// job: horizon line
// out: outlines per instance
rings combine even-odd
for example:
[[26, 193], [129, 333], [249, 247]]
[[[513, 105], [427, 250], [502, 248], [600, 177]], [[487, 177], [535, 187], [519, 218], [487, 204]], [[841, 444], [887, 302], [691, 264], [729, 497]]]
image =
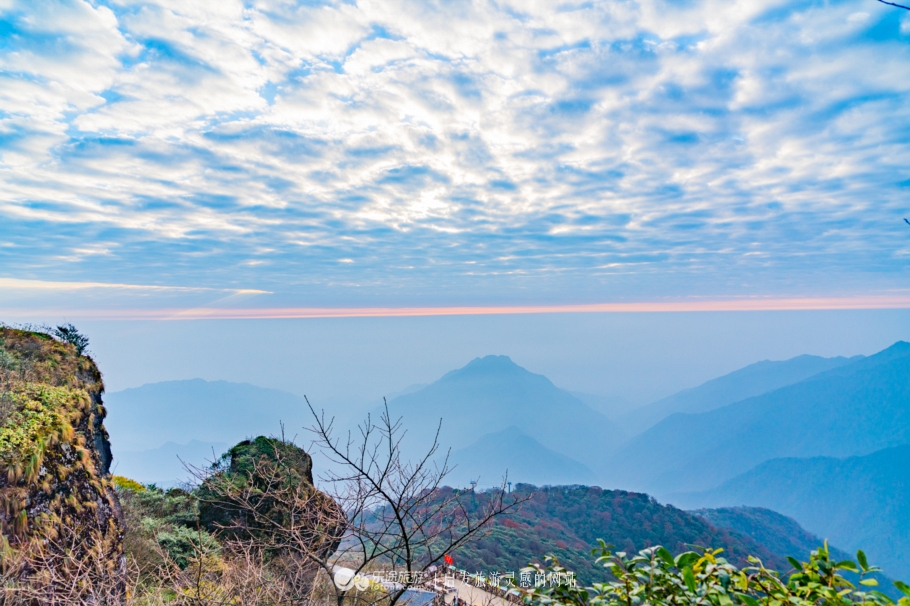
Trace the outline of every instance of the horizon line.
[[297, 319], [377, 317], [421, 317], [444, 316], [551, 314], [558, 313], [663, 313], [741, 311], [814, 311], [837, 310], [910, 309], [910, 294], [851, 297], [750, 298], [733, 299], [654, 301], [649, 302], [533, 305], [390, 307], [286, 307], [264, 308], [224, 308], [202, 307], [188, 308], [81, 310], [46, 310], [0, 309], [0, 314], [35, 316], [65, 314], [68, 318], [91, 320], [153, 320], [162, 321], [187, 320]]

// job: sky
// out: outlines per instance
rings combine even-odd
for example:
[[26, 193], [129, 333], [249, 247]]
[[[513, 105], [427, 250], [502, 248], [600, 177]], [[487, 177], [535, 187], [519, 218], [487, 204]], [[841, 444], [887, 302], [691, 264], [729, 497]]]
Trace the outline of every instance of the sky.
[[310, 397], [314, 404], [340, 415], [362, 412], [412, 385], [429, 383], [481, 356], [506, 355], [532, 372], [543, 374], [561, 388], [610, 398], [606, 403], [618, 411], [655, 400], [761, 360], [784, 360], [804, 353], [829, 357], [873, 354], [900, 340], [910, 341], [910, 309], [809, 311], [479, 315], [428, 317], [213, 320], [172, 322], [152, 321], [83, 321], [78, 327], [92, 339], [89, 348], [101, 368], [109, 392], [155, 382], [197, 378], [249, 383]]
[[437, 377], [479, 355], [502, 353], [569, 388], [646, 400], [764, 358], [871, 353], [908, 334], [910, 295], [910, 92], [910, 12], [873, 1], [496, 1], [74, 0], [0, 0], [0, 322], [74, 322], [86, 329], [112, 389], [172, 378], [231, 378], [338, 398], [370, 398]]
[[470, 308], [768, 300], [854, 301], [853, 307], [908, 307], [910, 162], [910, 12], [869, 0], [835, 2], [692, 0], [684, 2], [383, 1], [0, 1], [0, 310], [8, 317], [30, 317], [36, 309], [95, 319], [169, 317], [191, 309], [253, 309], [259, 318], [275, 309]]

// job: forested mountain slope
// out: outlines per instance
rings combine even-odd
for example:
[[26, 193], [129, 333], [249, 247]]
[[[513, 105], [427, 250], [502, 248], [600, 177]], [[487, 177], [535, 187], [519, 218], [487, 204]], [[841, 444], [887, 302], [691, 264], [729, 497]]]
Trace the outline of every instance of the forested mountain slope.
[[769, 459], [792, 456], [845, 456], [867, 454], [877, 450], [910, 442], [910, 343], [899, 342], [877, 354], [816, 375], [792, 385], [715, 410], [699, 414], [675, 414], [625, 444], [609, 460], [607, 481], [613, 486], [647, 491], [662, 497], [674, 492], [707, 490]]
[[[693, 545], [723, 547], [727, 558], [742, 565], [748, 555], [756, 555], [770, 565], [787, 568], [785, 556], [773, 553], [750, 538], [737, 532], [715, 527], [702, 518], [671, 506], [661, 505], [648, 495], [583, 486], [558, 486], [534, 490], [532, 498], [515, 514], [497, 520], [490, 535], [459, 550], [455, 555], [456, 566], [473, 571], [518, 571], [532, 561], [541, 561], [544, 555], [555, 554], [564, 565], [578, 574], [583, 582], [588, 583], [604, 579], [604, 570], [593, 563], [590, 551], [601, 538], [619, 550], [633, 552], [654, 545], [663, 545], [675, 553], [689, 550]], [[489, 498], [489, 493], [477, 492], [473, 504], [481, 508]], [[519, 485], [514, 492], [518, 494], [528, 493], [533, 487]]]
[[[706, 508], [695, 510], [690, 512], [703, 518], [716, 527], [735, 531], [750, 537], [774, 553], [789, 555], [798, 558], [804, 558], [806, 554], [822, 545], [823, 539], [804, 529], [796, 520], [769, 509], [758, 507], [737, 506], [712, 509]], [[830, 547], [832, 557], [838, 560], [852, 559], [854, 556], [834, 546]]]
[[849, 553], [862, 548], [891, 578], [910, 578], [910, 445], [880, 450], [870, 455], [843, 459], [824, 457], [803, 459], [785, 458], [770, 460], [710, 491], [673, 497], [673, 502], [684, 507], [707, 506], [713, 507], [744, 504], [769, 508], [794, 518], [808, 530], [829, 540]]

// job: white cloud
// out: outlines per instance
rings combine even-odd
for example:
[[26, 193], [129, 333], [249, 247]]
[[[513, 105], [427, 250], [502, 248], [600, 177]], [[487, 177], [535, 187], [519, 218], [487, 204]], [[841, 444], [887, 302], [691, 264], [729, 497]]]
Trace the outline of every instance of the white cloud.
[[[12, 290], [37, 291], [43, 290], [56, 292], [86, 290], [110, 290], [165, 291], [181, 291], [185, 292], [208, 291], [214, 289], [172, 286], [129, 284], [86, 282], [71, 282], [32, 280], [5, 278], [0, 278], [0, 287]], [[248, 289], [225, 289], [225, 291], [237, 294], [270, 294], [263, 291]]]
[[[15, 29], [0, 56], [0, 218], [9, 223], [21, 264], [48, 267], [64, 256], [72, 267], [137, 262], [149, 276], [172, 271], [179, 281], [224, 281], [235, 274], [283, 285], [304, 266], [310, 282], [334, 284], [339, 259], [357, 259], [345, 275], [361, 284], [365, 275], [420, 291], [392, 268], [415, 267], [416, 282], [467, 283], [466, 261], [485, 263], [487, 272], [522, 276], [577, 275], [633, 264], [643, 272], [725, 276], [712, 282], [728, 289], [743, 268], [727, 259], [757, 259], [748, 272], [794, 268], [793, 257], [864, 252], [863, 259], [838, 261], [839, 272], [903, 268], [891, 245], [900, 236], [875, 225], [894, 219], [905, 197], [910, 82], [905, 20], [856, 0], [835, 5], [705, 1], [680, 6], [670, 2], [593, 2], [572, 6], [546, 2], [328, 2], [324, 3], [153, 0], [94, 3], [76, 1], [0, 4], [0, 13]], [[75, 225], [105, 236], [117, 254], [91, 253]], [[54, 251], [32, 241], [28, 233], [37, 225], [55, 234]], [[816, 275], [807, 263], [791, 286]], [[148, 255], [162, 255], [166, 269], [145, 263]], [[608, 276], [583, 285], [601, 293]], [[865, 35], [876, 27], [891, 34]]]

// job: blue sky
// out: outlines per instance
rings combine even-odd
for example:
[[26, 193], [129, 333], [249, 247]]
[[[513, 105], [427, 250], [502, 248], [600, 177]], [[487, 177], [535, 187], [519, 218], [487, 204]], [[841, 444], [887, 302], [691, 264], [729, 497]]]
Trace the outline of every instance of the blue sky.
[[751, 297], [909, 296], [910, 227], [901, 220], [910, 212], [910, 13], [869, 0], [832, 2], [690, 0], [686, 2], [376, 1], [0, 1], [0, 308], [12, 319], [45, 308], [78, 317], [79, 310], [210, 306], [305, 307], [537, 305]]

